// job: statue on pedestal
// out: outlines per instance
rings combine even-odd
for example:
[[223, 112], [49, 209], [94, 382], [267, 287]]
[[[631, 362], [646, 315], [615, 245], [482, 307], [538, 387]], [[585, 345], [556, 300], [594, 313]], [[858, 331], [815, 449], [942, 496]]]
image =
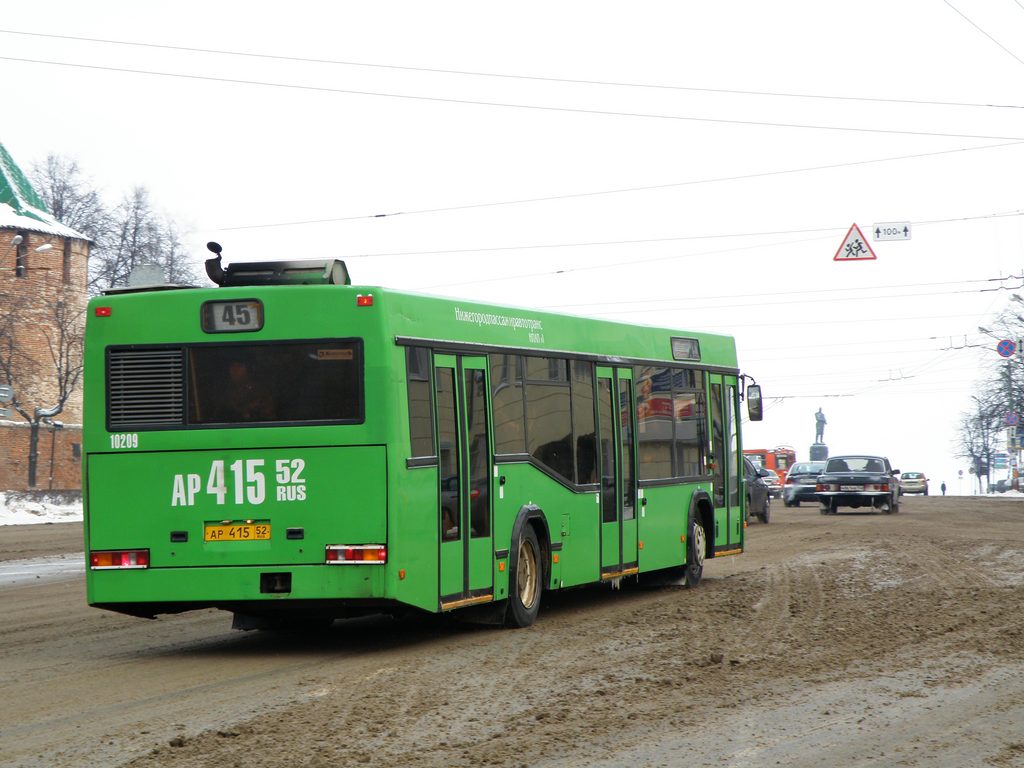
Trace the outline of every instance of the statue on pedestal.
[[824, 443], [823, 438], [824, 428], [827, 422], [824, 414], [820, 407], [815, 415], [816, 429], [815, 444]]

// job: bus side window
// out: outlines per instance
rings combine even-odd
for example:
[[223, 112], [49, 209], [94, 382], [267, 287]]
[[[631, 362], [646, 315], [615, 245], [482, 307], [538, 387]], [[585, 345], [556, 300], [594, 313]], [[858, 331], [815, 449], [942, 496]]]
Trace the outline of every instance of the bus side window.
[[413, 457], [435, 456], [433, 414], [430, 379], [430, 353], [428, 349], [417, 347], [408, 347], [406, 351], [408, 404], [411, 450]]
[[499, 454], [521, 454], [526, 452], [524, 398], [522, 358], [516, 355], [491, 354], [489, 360], [491, 370], [492, 406], [494, 418], [493, 428], [494, 453]]

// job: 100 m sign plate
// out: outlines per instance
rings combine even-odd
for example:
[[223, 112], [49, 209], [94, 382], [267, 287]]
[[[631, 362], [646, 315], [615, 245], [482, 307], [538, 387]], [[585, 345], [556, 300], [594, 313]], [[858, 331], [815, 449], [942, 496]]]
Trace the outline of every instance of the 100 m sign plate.
[[269, 540], [271, 536], [271, 526], [267, 523], [207, 523], [204, 527], [204, 541], [212, 542], [223, 541], [250, 541]]

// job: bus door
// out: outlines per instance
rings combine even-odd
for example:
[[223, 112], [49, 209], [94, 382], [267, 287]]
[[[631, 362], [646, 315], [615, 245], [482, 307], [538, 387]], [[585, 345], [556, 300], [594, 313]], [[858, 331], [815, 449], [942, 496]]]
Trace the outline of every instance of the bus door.
[[490, 600], [493, 594], [493, 541], [490, 485], [492, 472], [492, 461], [487, 378], [487, 359], [481, 356], [435, 355], [435, 388], [439, 466], [439, 497], [438, 520], [440, 540], [439, 591], [442, 610]]
[[597, 427], [601, 476], [600, 499], [601, 579], [610, 579], [638, 572], [636, 502], [637, 498], [634, 418], [634, 402], [632, 384], [632, 368], [597, 367], [596, 371], [598, 423]]
[[713, 539], [713, 545], [716, 552], [736, 549], [742, 546], [743, 526], [741, 453], [739, 448], [737, 400], [737, 385], [734, 377], [714, 374], [710, 376], [709, 408], [711, 417], [715, 521], [715, 530], [706, 533]]

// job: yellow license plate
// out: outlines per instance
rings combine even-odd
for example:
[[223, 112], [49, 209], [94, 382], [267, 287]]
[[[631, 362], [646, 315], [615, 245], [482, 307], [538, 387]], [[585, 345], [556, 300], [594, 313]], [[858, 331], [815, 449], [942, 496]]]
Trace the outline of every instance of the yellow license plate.
[[204, 528], [204, 541], [244, 541], [267, 540], [271, 539], [271, 525], [263, 523], [252, 524], [248, 523], [241, 524], [206, 524]]

